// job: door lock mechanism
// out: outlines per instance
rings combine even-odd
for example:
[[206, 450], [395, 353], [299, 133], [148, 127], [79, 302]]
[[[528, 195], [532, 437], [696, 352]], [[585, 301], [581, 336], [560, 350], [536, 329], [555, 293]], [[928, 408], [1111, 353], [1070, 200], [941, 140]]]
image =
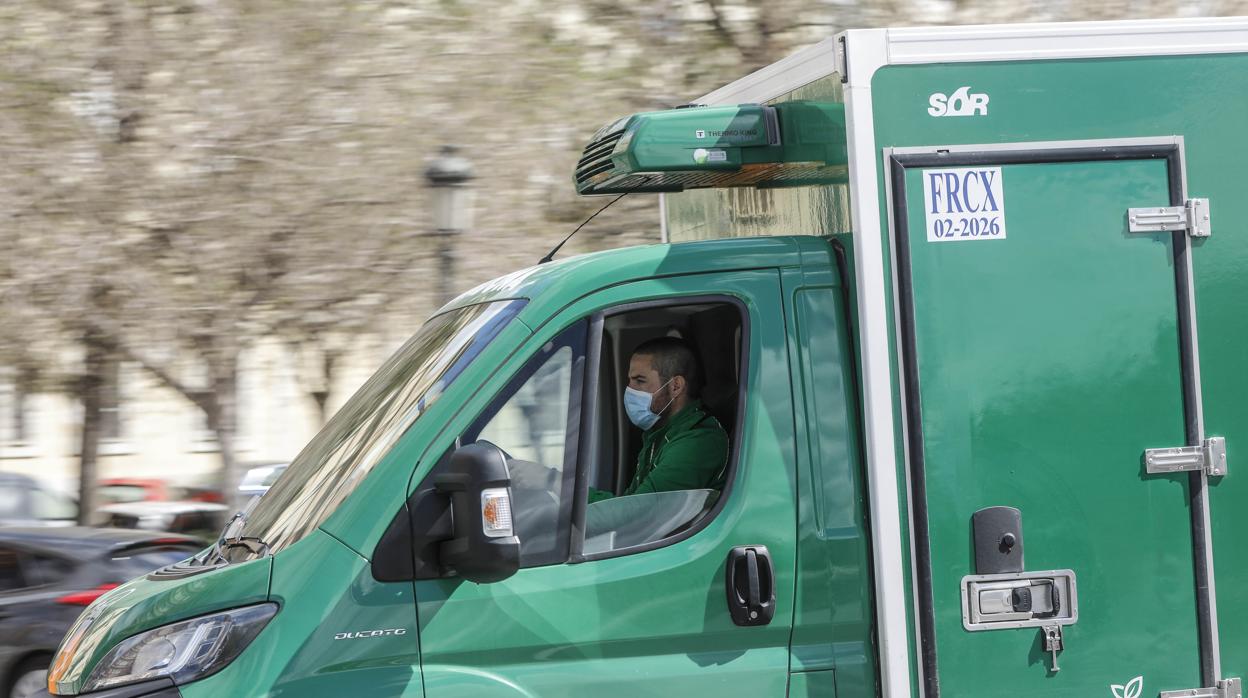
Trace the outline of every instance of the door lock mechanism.
[[1046, 571], [984, 575], [968, 575], [962, 579], [962, 598], [964, 627], [971, 631], [1073, 624], [1077, 619], [1077, 599], [1074, 573], [1070, 570], [1052, 570]]
[[1058, 656], [1064, 649], [1063, 626], [1074, 624], [1079, 619], [1075, 573], [1070, 569], [1024, 572], [1021, 512], [1013, 507], [995, 506], [976, 511], [971, 518], [977, 574], [964, 576], [961, 581], [961, 598], [964, 628], [970, 632], [1035, 627], [1040, 629], [1040, 644], [1050, 657], [1050, 674], [1060, 671]]
[[1041, 627], [1044, 650], [1050, 653], [1051, 659], [1051, 665], [1050, 672], [1055, 673], [1061, 670], [1058, 664], [1058, 653], [1064, 649], [1064, 640], [1062, 630], [1062, 626], [1054, 624]]
[[1033, 627], [1039, 628], [1041, 646], [1050, 658], [1049, 673], [1057, 673], [1060, 669], [1058, 656], [1064, 649], [1063, 627], [1075, 623], [1078, 619], [1077, 596], [1074, 571], [1068, 570], [1051, 570], [1012, 574], [968, 575], [962, 581], [963, 624], [967, 631], [978, 631]]

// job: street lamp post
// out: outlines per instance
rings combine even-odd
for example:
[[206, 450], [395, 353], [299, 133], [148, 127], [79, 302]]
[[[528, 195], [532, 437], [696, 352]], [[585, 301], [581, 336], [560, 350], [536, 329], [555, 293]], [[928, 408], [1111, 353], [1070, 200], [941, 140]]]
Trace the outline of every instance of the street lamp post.
[[469, 184], [475, 178], [471, 163], [459, 154], [459, 147], [445, 144], [424, 173], [433, 198], [433, 213], [439, 270], [438, 279], [438, 303], [443, 304], [452, 299], [454, 279], [456, 271], [455, 242], [458, 236], [471, 228], [473, 213], [473, 192]]

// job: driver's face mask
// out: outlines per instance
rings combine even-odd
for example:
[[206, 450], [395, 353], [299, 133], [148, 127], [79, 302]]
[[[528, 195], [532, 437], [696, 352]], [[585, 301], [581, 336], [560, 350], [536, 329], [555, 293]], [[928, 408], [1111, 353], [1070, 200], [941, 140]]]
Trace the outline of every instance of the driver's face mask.
[[673, 381], [674, 377], [661, 386], [653, 393], [638, 390], [627, 386], [623, 398], [623, 402], [626, 413], [632, 423], [643, 430], [648, 430], [659, 420], [662, 414], [671, 404], [674, 400], [674, 395], [667, 404], [656, 413], [650, 409], [653, 398], [652, 397]]

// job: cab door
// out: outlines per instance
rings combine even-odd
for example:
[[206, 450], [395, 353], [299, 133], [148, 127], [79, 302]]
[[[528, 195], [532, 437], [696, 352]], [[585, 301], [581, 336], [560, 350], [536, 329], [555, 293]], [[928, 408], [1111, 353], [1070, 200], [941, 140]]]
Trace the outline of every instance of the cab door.
[[[485, 438], [503, 449], [511, 459], [516, 527], [522, 542], [521, 570], [496, 584], [477, 584], [450, 577], [415, 582], [425, 688], [428, 696], [583, 696], [706, 695], [727, 691], [735, 695], [784, 696], [787, 684], [794, 576], [795, 499], [792, 412], [778, 271], [760, 270], [647, 280], [614, 287], [582, 299], [543, 326], [506, 370], [510, 376], [488, 408], [432, 449], [436, 458], [459, 442]], [[602, 394], [600, 361], [628, 360], [603, 351], [601, 336], [604, 314], [631, 304], [677, 302], [692, 298], [716, 298], [735, 304], [744, 314], [741, 388], [745, 395], [730, 458], [735, 464], [721, 501], [691, 529], [642, 545], [609, 550], [585, 541], [587, 469], [609, 420], [598, 419], [596, 406], [620, 396]], [[742, 625], [735, 623], [724, 574], [730, 555], [737, 546], [750, 546], [757, 553], [738, 563], [747, 597], [751, 582], [770, 586], [775, 595], [770, 622]]]

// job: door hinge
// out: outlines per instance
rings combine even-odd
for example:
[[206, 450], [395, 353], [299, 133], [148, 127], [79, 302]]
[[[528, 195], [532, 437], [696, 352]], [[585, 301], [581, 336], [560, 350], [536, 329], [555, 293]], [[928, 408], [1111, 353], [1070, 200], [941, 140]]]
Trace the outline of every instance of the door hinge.
[[1183, 206], [1128, 208], [1129, 232], [1185, 231], [1190, 237], [1209, 237], [1211, 233], [1210, 220], [1209, 200], [1204, 198], [1188, 199]]
[[1225, 438], [1221, 437], [1206, 438], [1201, 446], [1147, 449], [1143, 458], [1146, 472], [1150, 474], [1160, 474], [1187, 471], [1204, 471], [1210, 476], [1222, 476], [1228, 474]]
[[848, 66], [847, 37], [841, 34], [836, 40], [834, 55], [834, 72], [840, 74], [840, 82], [844, 84], [848, 83]]
[[1242, 687], [1240, 678], [1223, 679], [1214, 687], [1160, 692], [1159, 698], [1242, 698]]

